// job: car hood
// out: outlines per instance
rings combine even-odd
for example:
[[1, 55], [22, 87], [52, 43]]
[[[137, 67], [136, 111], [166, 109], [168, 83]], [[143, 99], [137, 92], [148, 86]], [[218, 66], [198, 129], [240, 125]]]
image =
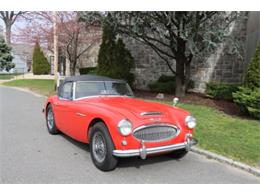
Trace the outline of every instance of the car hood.
[[103, 98], [102, 102], [104, 105], [102, 106], [106, 106], [110, 108], [112, 107], [117, 109], [121, 111], [124, 110], [133, 114], [137, 117], [139, 118], [148, 117], [146, 116], [160, 117], [168, 115], [168, 110], [164, 105], [153, 102], [143, 101], [143, 100], [132, 98], [127, 97], [123, 98]]
[[114, 112], [118, 112], [122, 115], [129, 119], [134, 119], [132, 118], [141, 119], [147, 119], [154, 118], [152, 119], [160, 118], [161, 121], [170, 121], [174, 123], [178, 123], [178, 115], [177, 113], [181, 112], [184, 114], [188, 113], [187, 112], [181, 109], [177, 108], [167, 105], [154, 102], [146, 101], [140, 99], [128, 97], [102, 97], [98, 100], [100, 101], [96, 101], [86, 100], [91, 104]]

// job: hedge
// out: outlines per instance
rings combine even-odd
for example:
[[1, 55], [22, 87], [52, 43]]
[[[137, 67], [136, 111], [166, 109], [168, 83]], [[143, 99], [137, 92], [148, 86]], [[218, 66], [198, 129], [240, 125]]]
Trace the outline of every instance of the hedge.
[[157, 81], [152, 83], [148, 84], [149, 89], [153, 92], [160, 93], [174, 93], [175, 87], [175, 76], [172, 76], [162, 75]]
[[79, 68], [79, 71], [80, 75], [90, 74], [94, 74], [95, 73], [97, 68], [95, 67], [86, 67], [84, 68]]
[[215, 99], [233, 100], [232, 92], [233, 93], [239, 90], [238, 85], [231, 84], [219, 83], [215, 83], [211, 82], [206, 84], [206, 88], [205, 93], [206, 93], [208, 97]]

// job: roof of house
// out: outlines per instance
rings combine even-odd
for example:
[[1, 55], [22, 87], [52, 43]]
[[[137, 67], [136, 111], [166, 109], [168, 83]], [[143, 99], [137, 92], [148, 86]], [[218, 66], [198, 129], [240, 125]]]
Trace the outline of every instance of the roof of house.
[[122, 80], [114, 79], [107, 77], [103, 76], [91, 75], [81, 75], [77, 76], [74, 76], [65, 78], [65, 81], [73, 81], [71, 82], [78, 81], [116, 81], [125, 82]]
[[11, 44], [12, 50], [13, 53], [17, 55], [26, 55], [31, 58], [32, 58], [33, 50], [34, 46], [33, 45], [25, 44]]

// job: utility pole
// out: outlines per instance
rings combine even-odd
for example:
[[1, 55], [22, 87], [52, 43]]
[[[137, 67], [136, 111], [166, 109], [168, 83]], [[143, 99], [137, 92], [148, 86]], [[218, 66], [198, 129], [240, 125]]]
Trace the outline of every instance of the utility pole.
[[59, 57], [58, 52], [58, 36], [57, 17], [58, 19], [57, 15], [57, 11], [54, 11], [53, 14], [53, 25], [54, 41], [54, 89], [57, 90], [58, 86], [57, 87], [58, 73], [58, 55]]

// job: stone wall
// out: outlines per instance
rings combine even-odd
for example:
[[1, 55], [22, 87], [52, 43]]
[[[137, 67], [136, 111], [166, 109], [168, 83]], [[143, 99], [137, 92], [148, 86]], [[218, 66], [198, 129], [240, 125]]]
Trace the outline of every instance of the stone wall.
[[209, 56], [206, 57], [203, 62], [199, 62], [195, 59], [193, 59], [191, 67], [191, 72], [192, 78], [191, 78], [194, 82], [195, 86], [194, 91], [204, 92], [206, 85], [206, 83], [211, 82], [235, 84], [240, 84], [243, 80], [243, 76], [246, 68], [244, 58], [245, 60], [245, 52], [244, 54], [245, 49], [246, 31], [246, 25], [247, 19], [243, 18], [236, 21], [233, 25], [230, 30], [230, 36], [231, 36], [241, 43], [242, 46], [239, 52], [235, 54], [231, 52], [230, 41], [219, 45], [215, 52]]
[[[132, 72], [134, 73], [135, 77], [135, 84], [136, 88], [146, 90], [148, 89], [148, 84], [157, 80], [162, 75], [173, 75], [173, 74], [163, 60], [149, 47], [134, 39], [124, 37], [123, 39], [127, 49], [129, 49], [135, 61], [135, 67]], [[174, 65], [174, 61], [173, 64], [173, 68], [175, 69]]]
[[4, 38], [4, 33], [3, 28], [0, 24], [0, 38]]
[[246, 42], [246, 57], [245, 59], [247, 65], [250, 62], [251, 58], [254, 54], [256, 49], [257, 43], [259, 40], [260, 42], [260, 13], [259, 11], [257, 12], [249, 12], [247, 25]]
[[79, 60], [78, 64], [79, 68], [90, 67], [95, 67], [97, 66], [98, 54], [101, 42], [96, 42], [98, 43], [93, 44], [93, 46], [86, 51], [79, 59]]

